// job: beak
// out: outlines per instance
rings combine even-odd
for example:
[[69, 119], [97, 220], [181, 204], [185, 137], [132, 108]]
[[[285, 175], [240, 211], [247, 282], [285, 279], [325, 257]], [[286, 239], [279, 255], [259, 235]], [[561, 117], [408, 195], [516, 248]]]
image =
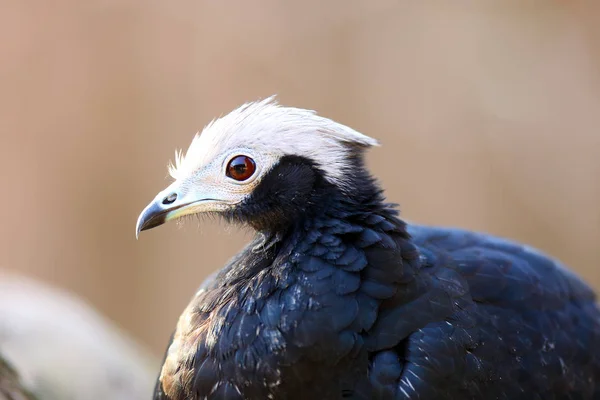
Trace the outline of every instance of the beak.
[[138, 238], [140, 232], [146, 230], [159, 226], [174, 218], [173, 214], [177, 209], [166, 207], [159, 201], [155, 198], [142, 212], [138, 218], [136, 228], [136, 238]]
[[183, 216], [203, 212], [220, 211], [237, 204], [223, 199], [217, 199], [211, 192], [210, 188], [203, 188], [206, 190], [199, 190], [206, 195], [200, 195], [191, 191], [187, 190], [186, 185], [181, 185], [176, 181], [156, 196], [154, 200], [147, 205], [138, 218], [136, 226], [136, 238], [138, 238], [140, 232], [159, 226], [171, 220], [177, 219]]
[[161, 225], [170, 220], [175, 219], [184, 215], [185, 209], [189, 204], [178, 202], [177, 200], [179, 196], [176, 191], [165, 195], [162, 191], [154, 200], [147, 205], [138, 218], [136, 226], [136, 238], [138, 238], [140, 231], [148, 230]]

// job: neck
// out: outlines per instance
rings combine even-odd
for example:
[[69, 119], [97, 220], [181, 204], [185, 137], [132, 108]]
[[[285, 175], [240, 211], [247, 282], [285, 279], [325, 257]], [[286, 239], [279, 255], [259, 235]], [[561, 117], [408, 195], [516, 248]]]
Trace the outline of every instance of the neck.
[[[232, 221], [249, 225], [257, 232], [257, 236], [247, 249], [236, 257], [232, 264], [241, 263], [244, 268], [234, 268], [237, 272], [229, 271], [233, 275], [245, 279], [257, 273], [262, 269], [278, 264], [277, 259], [283, 260], [295, 251], [295, 246], [311, 232], [328, 230], [329, 227], [347, 225], [377, 229], [373, 221], [387, 220], [387, 226], [393, 226], [395, 234], [406, 237], [405, 224], [396, 217], [397, 211], [390, 205], [385, 203], [381, 189], [363, 166], [360, 157], [352, 161], [354, 167], [343, 184], [337, 184], [327, 179], [322, 170], [309, 160], [299, 157], [285, 157], [262, 181], [254, 191], [252, 197], [233, 212], [225, 216]], [[340, 240], [353, 240], [351, 235], [340, 234]]]
[[255, 226], [256, 236], [250, 247], [256, 251], [273, 250], [277, 253], [285, 250], [289, 241], [293, 244], [309, 231], [326, 229], [337, 221], [344, 221], [354, 225], [367, 227], [372, 224], [367, 217], [377, 215], [395, 226], [395, 232], [406, 238], [409, 236], [407, 232], [405, 223], [397, 217], [398, 213], [395, 204], [385, 203], [383, 193], [373, 178], [366, 173], [352, 177], [356, 181], [349, 185], [350, 190], [342, 191], [336, 186], [324, 181], [315, 187], [311, 193], [311, 201], [294, 213], [290, 211], [288, 215], [295, 216], [291, 221], [284, 220], [280, 225]]

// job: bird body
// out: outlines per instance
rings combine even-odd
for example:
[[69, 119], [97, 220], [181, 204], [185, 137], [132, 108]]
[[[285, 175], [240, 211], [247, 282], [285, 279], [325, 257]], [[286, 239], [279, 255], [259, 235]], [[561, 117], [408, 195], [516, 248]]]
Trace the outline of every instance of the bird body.
[[[455, 229], [408, 225], [399, 218], [393, 205], [385, 203], [381, 189], [362, 164], [362, 148], [373, 143], [356, 136], [361, 142], [350, 141], [326, 167], [308, 153], [272, 156], [277, 160], [264, 169], [237, 202], [227, 198], [227, 205], [211, 205], [209, 212], [215, 211], [229, 220], [253, 226], [257, 232], [256, 239], [199, 289], [179, 320], [166, 355], [153, 398], [166, 400], [211, 399], [594, 399], [600, 397], [600, 313], [592, 289], [558, 263], [532, 248], [488, 235]], [[213, 161], [203, 161], [159, 195], [140, 217], [138, 231], [200, 208], [180, 188], [189, 188]], [[247, 117], [258, 118], [271, 103], [264, 102]], [[228, 144], [223, 153], [240, 154]], [[189, 199], [182, 203], [170, 202], [176, 196]], [[249, 179], [237, 170], [230, 175]], [[245, 162], [241, 172], [256, 162]]]

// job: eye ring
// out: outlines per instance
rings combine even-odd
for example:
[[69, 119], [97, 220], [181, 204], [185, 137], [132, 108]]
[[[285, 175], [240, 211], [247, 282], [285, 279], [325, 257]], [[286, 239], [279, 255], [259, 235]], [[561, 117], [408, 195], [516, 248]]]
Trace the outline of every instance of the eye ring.
[[237, 181], [246, 181], [254, 174], [256, 170], [256, 166], [255, 162], [251, 157], [244, 155], [237, 155], [230, 159], [227, 165], [226, 170], [226, 175], [231, 178]]

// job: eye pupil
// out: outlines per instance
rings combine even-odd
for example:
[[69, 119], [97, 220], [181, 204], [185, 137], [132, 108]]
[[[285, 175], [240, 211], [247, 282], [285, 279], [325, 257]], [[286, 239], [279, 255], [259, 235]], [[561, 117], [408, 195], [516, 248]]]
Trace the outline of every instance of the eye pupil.
[[238, 155], [230, 160], [227, 166], [226, 175], [238, 181], [243, 181], [248, 179], [254, 174], [256, 167], [255, 163], [253, 159], [247, 156], [242, 155]]

